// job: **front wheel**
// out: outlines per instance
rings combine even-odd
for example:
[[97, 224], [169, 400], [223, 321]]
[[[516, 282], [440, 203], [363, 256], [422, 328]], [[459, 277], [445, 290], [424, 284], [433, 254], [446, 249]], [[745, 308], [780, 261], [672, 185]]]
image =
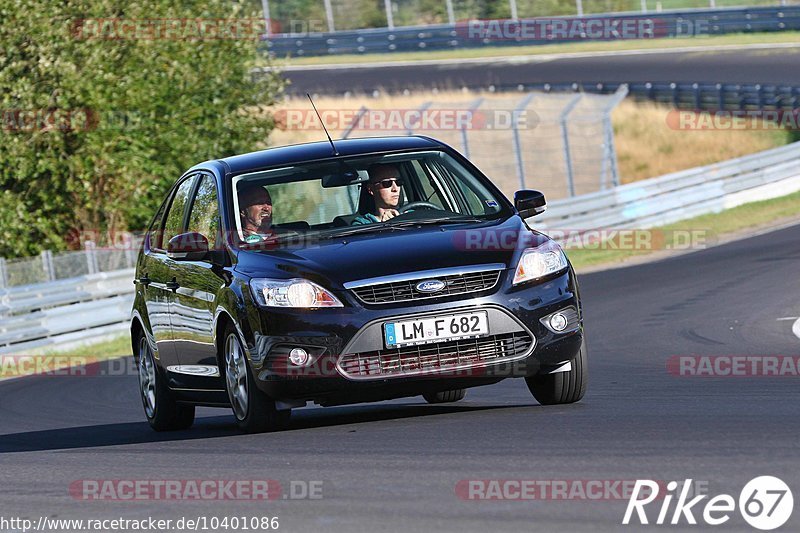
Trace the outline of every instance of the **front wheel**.
[[254, 378], [240, 339], [234, 328], [229, 325], [226, 330], [223, 348], [225, 381], [230, 402], [239, 427], [243, 431], [250, 433], [258, 433], [281, 428], [289, 422], [291, 410], [276, 410], [274, 401], [268, 397], [256, 387]]
[[188, 429], [193, 424], [195, 416], [195, 406], [176, 402], [163, 377], [156, 366], [154, 356], [146, 337], [144, 333], [140, 333], [138, 338], [137, 363], [140, 393], [146, 417], [151, 427], [156, 431], [164, 431]]
[[544, 405], [565, 404], [577, 402], [583, 398], [587, 387], [588, 378], [587, 349], [584, 341], [581, 345], [579, 352], [572, 362], [571, 371], [525, 377], [525, 381], [531, 393], [540, 404]]

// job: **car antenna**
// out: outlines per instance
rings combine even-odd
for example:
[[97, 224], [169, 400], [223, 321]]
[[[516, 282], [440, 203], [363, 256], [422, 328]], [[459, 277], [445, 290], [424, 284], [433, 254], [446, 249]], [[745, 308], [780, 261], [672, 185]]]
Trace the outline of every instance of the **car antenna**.
[[338, 150], [335, 146], [327, 129], [309, 93], [306, 93], [308, 98], [311, 103], [312, 107], [317, 115], [324, 131], [325, 131], [327, 137], [332, 147], [334, 156], [339, 156]]

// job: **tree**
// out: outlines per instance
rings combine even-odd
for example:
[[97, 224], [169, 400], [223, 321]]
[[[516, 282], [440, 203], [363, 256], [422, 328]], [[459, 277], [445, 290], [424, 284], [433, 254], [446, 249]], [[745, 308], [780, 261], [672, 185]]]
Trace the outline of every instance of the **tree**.
[[250, 71], [255, 61], [261, 14], [249, 4], [227, 0], [182, 1], [166, 0], [63, 0], [7, 0], [0, 5], [0, 104], [3, 120], [0, 131], [0, 257], [33, 255], [43, 249], [64, 249], [71, 231], [108, 231], [144, 229], [173, 181], [192, 164], [264, 147], [274, 121], [267, 110], [281, 94], [283, 82], [276, 72], [254, 78]]

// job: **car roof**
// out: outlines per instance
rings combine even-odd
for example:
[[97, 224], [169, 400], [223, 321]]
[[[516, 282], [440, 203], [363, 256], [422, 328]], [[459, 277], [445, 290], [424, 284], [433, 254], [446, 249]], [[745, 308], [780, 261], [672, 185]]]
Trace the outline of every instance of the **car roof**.
[[[229, 172], [234, 174], [264, 168], [281, 165], [287, 165], [334, 157], [330, 143], [325, 140], [315, 142], [277, 147], [255, 152], [232, 156], [218, 160], [226, 165]], [[335, 140], [333, 141], [340, 156], [350, 156], [367, 155], [374, 153], [412, 149], [441, 148], [446, 145], [430, 138], [421, 136], [392, 136]]]

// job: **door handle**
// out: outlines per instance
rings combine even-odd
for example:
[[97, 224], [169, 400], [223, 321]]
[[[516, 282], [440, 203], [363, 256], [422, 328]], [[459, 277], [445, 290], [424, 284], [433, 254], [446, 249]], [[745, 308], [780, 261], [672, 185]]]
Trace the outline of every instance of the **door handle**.
[[175, 278], [172, 279], [174, 280], [165, 283], [165, 287], [169, 290], [176, 291], [180, 286], [179, 282], [178, 284]]
[[140, 284], [146, 287], [151, 283], [151, 280], [147, 277], [146, 273], [143, 277], [134, 279], [133, 282], [136, 286]]

